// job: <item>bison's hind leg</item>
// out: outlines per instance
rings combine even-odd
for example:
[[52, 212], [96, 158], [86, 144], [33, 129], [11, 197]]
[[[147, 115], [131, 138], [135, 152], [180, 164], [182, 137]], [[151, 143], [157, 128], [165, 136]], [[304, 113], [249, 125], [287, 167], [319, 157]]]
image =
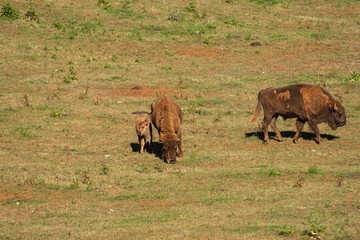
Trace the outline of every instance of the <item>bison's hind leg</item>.
[[279, 141], [283, 141], [282, 140], [281, 134], [279, 130], [276, 126], [276, 121], [278, 117], [279, 116], [274, 116], [271, 120], [270, 125], [274, 131]]
[[269, 114], [264, 113], [264, 117], [262, 121], [262, 125], [264, 133], [264, 141], [268, 143], [270, 142], [270, 139], [268, 133], [268, 126], [272, 120], [273, 116]]

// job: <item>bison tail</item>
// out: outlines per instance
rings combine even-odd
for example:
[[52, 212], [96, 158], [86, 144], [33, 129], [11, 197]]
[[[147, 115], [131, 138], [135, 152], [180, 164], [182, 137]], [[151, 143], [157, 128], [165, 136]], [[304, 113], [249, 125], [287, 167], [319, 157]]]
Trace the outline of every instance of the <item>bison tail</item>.
[[261, 112], [261, 105], [260, 101], [258, 101], [255, 111], [250, 121], [253, 122], [258, 118]]

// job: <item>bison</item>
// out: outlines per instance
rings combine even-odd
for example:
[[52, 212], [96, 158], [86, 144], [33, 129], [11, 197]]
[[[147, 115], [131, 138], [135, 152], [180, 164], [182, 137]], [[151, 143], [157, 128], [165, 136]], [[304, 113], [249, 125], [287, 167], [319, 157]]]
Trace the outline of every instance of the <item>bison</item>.
[[139, 142], [140, 146], [140, 153], [143, 153], [144, 151], [144, 147], [146, 143], [147, 140], [149, 144], [152, 152], [152, 126], [150, 120], [148, 116], [144, 116], [136, 119], [135, 127]]
[[155, 104], [151, 104], [151, 119], [153, 124], [159, 133], [159, 141], [162, 145], [161, 157], [163, 160], [173, 164], [176, 162], [177, 146], [179, 150], [178, 156], [183, 159], [183, 155], [181, 145], [181, 130], [180, 126], [183, 122], [183, 115], [181, 110], [179, 106], [171, 99], [163, 95]]
[[269, 123], [276, 135], [279, 141], [282, 141], [281, 135], [276, 126], [276, 121], [279, 116], [281, 116], [285, 119], [290, 118], [297, 118], [296, 125], [297, 130], [294, 139], [294, 143], [297, 143], [301, 131], [306, 121], [316, 135], [316, 140], [319, 145], [322, 141], [319, 132], [318, 123], [327, 122], [330, 127], [334, 130], [346, 124], [346, 118], [345, 109], [340, 102], [334, 99], [329, 93], [319, 86], [307, 84], [295, 84], [282, 87], [274, 87], [261, 90], [258, 95], [258, 102], [254, 113], [251, 119], [252, 123], [260, 114], [262, 104], [264, 112], [264, 117], [262, 121], [262, 125], [264, 133], [264, 141], [269, 142], [268, 129]]

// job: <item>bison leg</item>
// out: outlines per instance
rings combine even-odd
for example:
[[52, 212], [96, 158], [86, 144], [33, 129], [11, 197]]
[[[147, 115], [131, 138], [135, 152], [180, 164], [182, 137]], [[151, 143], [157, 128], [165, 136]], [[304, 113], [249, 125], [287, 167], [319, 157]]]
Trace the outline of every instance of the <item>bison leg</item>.
[[177, 144], [179, 151], [178, 156], [180, 157], [178, 158], [183, 158], [184, 156], [182, 151], [181, 142], [181, 129], [179, 129], [179, 131], [177, 133], [178, 141], [177, 139]]
[[145, 140], [143, 137], [139, 137], [140, 151], [140, 153], [143, 153], [144, 152]]
[[317, 143], [320, 144], [323, 142], [321, 136], [320, 138], [319, 129], [316, 122], [314, 121], [309, 120], [308, 123], [308, 124], [313, 131], [315, 132], [316, 138]]
[[149, 141], [150, 149], [151, 153], [155, 152], [153, 150], [153, 144], [152, 139], [153, 141], [152, 130], [152, 125], [150, 122], [149, 127], [150, 137]]
[[277, 116], [273, 117], [270, 123], [270, 125], [274, 131], [279, 141], [282, 141], [281, 133], [280, 132], [276, 126], [276, 124]]
[[265, 115], [263, 120], [262, 121], [262, 125], [264, 133], [264, 141], [268, 143], [270, 142], [269, 136], [268, 133], [268, 126], [270, 123], [272, 119], [272, 116], [268, 117], [270, 116], [266, 114], [263, 115]]
[[181, 140], [180, 140], [176, 142], [178, 143], [177, 144], [179, 151], [178, 156], [180, 157], [178, 158], [183, 158], [184, 156], [182, 150], [181, 144]]
[[304, 126], [305, 122], [299, 119], [297, 119], [296, 124], [297, 131], [294, 137], [294, 142], [295, 144], [298, 143], [298, 139], [300, 135], [300, 133], [302, 130]]

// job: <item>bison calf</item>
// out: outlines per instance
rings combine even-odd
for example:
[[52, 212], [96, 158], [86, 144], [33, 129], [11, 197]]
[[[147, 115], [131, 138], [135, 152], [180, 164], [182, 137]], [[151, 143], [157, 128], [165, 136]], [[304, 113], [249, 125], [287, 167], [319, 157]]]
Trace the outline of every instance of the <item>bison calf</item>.
[[136, 131], [138, 138], [140, 146], [140, 153], [143, 153], [144, 151], [144, 147], [146, 143], [147, 140], [149, 144], [152, 152], [152, 126], [150, 120], [148, 116], [144, 116], [146, 117], [140, 117], [136, 119], [136, 123], [135, 125]]
[[151, 118], [152, 122], [157, 129], [159, 133], [159, 141], [162, 145], [162, 151], [161, 156], [163, 160], [167, 160], [169, 163], [176, 163], [177, 147], [179, 150], [178, 156], [182, 159], [183, 155], [181, 145], [181, 130], [180, 126], [183, 122], [183, 117], [182, 112], [179, 106], [171, 99], [163, 95], [155, 104], [151, 104]]
[[306, 121], [316, 135], [316, 140], [319, 145], [322, 141], [319, 132], [318, 123], [327, 122], [330, 127], [334, 130], [346, 124], [346, 118], [345, 109], [340, 102], [334, 99], [329, 93], [319, 86], [307, 84], [295, 84], [290, 86], [268, 88], [260, 91], [258, 95], [258, 102], [254, 113], [251, 120], [252, 123], [260, 114], [261, 108], [262, 105], [264, 112], [264, 117], [262, 121], [262, 125], [264, 132], [264, 141], [269, 142], [268, 129], [268, 125], [271, 126], [280, 142], [282, 140], [281, 135], [275, 124], [277, 118], [281, 115], [284, 119], [291, 118], [297, 118], [296, 124], [297, 130], [294, 139], [294, 143], [297, 143], [301, 131]]

